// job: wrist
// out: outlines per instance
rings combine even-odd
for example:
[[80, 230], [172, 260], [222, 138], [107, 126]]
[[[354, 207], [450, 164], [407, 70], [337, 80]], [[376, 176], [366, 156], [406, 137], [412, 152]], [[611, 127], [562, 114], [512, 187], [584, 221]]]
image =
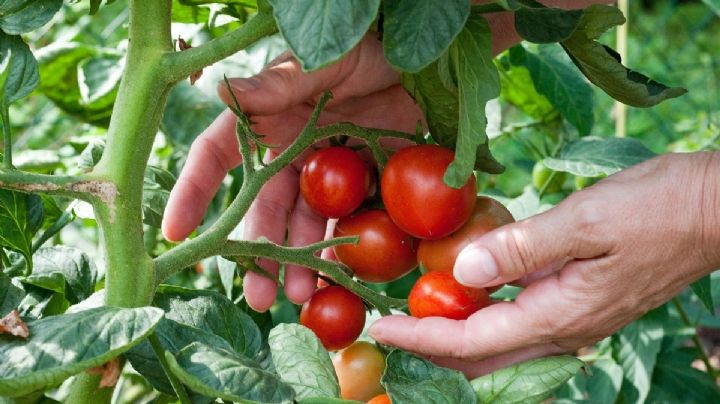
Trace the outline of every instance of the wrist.
[[702, 242], [703, 254], [711, 271], [717, 269], [720, 265], [720, 180], [720, 152], [703, 152], [697, 154], [698, 168], [697, 172], [700, 177], [699, 202], [700, 200], [700, 215], [699, 222], [701, 225]]

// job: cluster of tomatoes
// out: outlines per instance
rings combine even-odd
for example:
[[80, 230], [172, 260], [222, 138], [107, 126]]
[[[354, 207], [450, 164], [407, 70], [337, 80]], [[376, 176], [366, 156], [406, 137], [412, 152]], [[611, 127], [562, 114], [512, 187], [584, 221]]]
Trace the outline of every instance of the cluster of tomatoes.
[[[352, 148], [339, 146], [319, 149], [308, 158], [300, 174], [300, 190], [306, 202], [320, 216], [338, 219], [334, 232], [334, 237], [359, 236], [358, 244], [345, 244], [334, 247], [335, 258], [351, 269], [357, 279], [367, 282], [390, 282], [405, 275], [421, 264], [426, 273], [419, 278], [408, 296], [409, 313], [416, 317], [440, 316], [455, 319], [464, 319], [490, 303], [489, 292], [484, 289], [468, 288], [458, 283], [451, 273], [459, 252], [472, 241], [491, 230], [513, 221], [512, 215], [498, 202], [490, 198], [476, 196], [476, 183], [474, 175], [460, 188], [454, 189], [444, 183], [443, 175], [455, 157], [451, 150], [435, 145], [418, 145], [398, 150], [388, 161], [379, 182], [384, 209], [365, 209], [360, 207], [376, 187], [373, 172]], [[343, 375], [337, 364], [356, 351], [370, 350], [362, 342], [353, 343], [361, 333], [365, 323], [365, 306], [360, 298], [342, 286], [332, 285], [318, 289], [301, 310], [300, 322], [314, 331], [325, 347], [331, 351], [346, 349], [335, 356], [337, 373], [343, 390]], [[343, 394], [344, 398], [367, 400], [372, 393], [382, 392], [379, 382], [382, 368], [377, 379], [378, 388], [363, 395]], [[378, 350], [375, 363], [385, 365], [382, 355]]]

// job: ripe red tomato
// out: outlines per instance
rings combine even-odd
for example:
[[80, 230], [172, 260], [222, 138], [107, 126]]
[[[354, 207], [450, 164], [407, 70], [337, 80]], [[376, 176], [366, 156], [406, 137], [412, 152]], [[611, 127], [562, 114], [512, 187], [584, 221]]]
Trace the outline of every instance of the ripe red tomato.
[[384, 356], [376, 346], [368, 342], [360, 341], [356, 341], [352, 345], [337, 353], [332, 359], [336, 374], [337, 374], [342, 398], [348, 400], [366, 401], [379, 394], [385, 392], [380, 381], [386, 365]]
[[334, 237], [351, 236], [359, 235], [360, 239], [358, 245], [346, 244], [335, 246], [334, 251], [338, 260], [349, 267], [358, 279], [368, 282], [388, 282], [399, 278], [411, 271], [417, 265], [416, 256], [417, 240], [400, 229], [383, 210], [369, 210], [353, 214], [338, 220], [334, 232]]
[[481, 288], [471, 288], [464, 286], [457, 282], [451, 273], [443, 272], [431, 272], [421, 276], [412, 288], [408, 297], [408, 304], [411, 315], [419, 318], [437, 316], [458, 320], [465, 319], [478, 310], [490, 304], [490, 299], [486, 290]]
[[391, 404], [391, 401], [388, 395], [389, 394], [384, 393], [374, 397], [366, 403], [369, 404]]
[[308, 157], [300, 174], [300, 190], [303, 197], [310, 207], [320, 216], [336, 218], [346, 216], [359, 207], [368, 193], [370, 185], [370, 171], [359, 155], [349, 148], [345, 147], [329, 147], [318, 150]]
[[452, 272], [457, 257], [463, 248], [486, 233], [500, 226], [514, 222], [512, 215], [500, 202], [488, 197], [478, 197], [475, 207], [468, 221], [456, 232], [444, 238], [437, 240], [421, 240], [418, 249], [418, 259], [429, 272]]
[[381, 180], [381, 192], [383, 201], [392, 220], [402, 229], [413, 236], [425, 239], [438, 239], [444, 237], [460, 228], [469, 217], [475, 204], [476, 194], [476, 182], [474, 174], [461, 189], [453, 189], [443, 182], [444, 173], [455, 157], [451, 150], [435, 145], [418, 145], [399, 150], [387, 162]]
[[334, 351], [342, 349], [348, 346], [358, 338], [364, 327], [366, 317], [364, 304], [361, 299], [348, 290], [340, 286], [330, 286], [317, 290], [302, 307], [300, 315], [300, 323], [313, 331], [327, 350]]

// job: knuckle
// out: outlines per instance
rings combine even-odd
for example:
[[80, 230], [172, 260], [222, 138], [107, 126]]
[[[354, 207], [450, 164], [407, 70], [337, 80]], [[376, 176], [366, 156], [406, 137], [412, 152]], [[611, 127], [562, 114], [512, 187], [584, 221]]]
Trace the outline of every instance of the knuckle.
[[576, 229], [581, 234], [592, 234], [598, 231], [602, 226], [605, 221], [604, 208], [598, 201], [591, 199], [579, 198], [572, 206], [571, 210]]
[[535, 257], [536, 255], [530, 242], [521, 227], [515, 227], [505, 231], [501, 238], [502, 242], [502, 248], [509, 259], [510, 268], [500, 268], [509, 271], [514, 278], [519, 278], [532, 272], [534, 267]]

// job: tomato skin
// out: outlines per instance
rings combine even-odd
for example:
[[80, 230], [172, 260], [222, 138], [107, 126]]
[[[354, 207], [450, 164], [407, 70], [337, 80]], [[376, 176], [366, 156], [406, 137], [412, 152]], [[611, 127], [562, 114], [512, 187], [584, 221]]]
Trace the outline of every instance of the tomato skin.
[[408, 297], [408, 304], [411, 315], [418, 318], [437, 316], [458, 320], [463, 320], [482, 308], [487, 306], [491, 303], [487, 290], [480, 288], [471, 288], [464, 286], [457, 282], [451, 273], [443, 272], [432, 272], [422, 275], [413, 287]]
[[338, 379], [342, 398], [348, 400], [366, 401], [384, 392], [380, 381], [386, 366], [385, 357], [375, 345], [364, 341], [357, 341], [335, 355], [332, 360]]
[[357, 278], [367, 282], [387, 282], [400, 278], [412, 270], [417, 264], [416, 252], [417, 240], [400, 229], [384, 210], [369, 210], [353, 214], [338, 220], [334, 232], [334, 237], [353, 236], [358, 235], [361, 239], [357, 245], [347, 244], [335, 246], [334, 251], [337, 259], [351, 269]]
[[477, 200], [473, 211], [469, 219], [459, 230], [444, 238], [437, 240], [421, 240], [417, 252], [418, 259], [429, 272], [447, 272], [452, 273], [454, 265], [458, 255], [466, 246], [486, 233], [503, 225], [514, 222], [512, 215], [500, 202], [488, 197], [480, 196]]
[[307, 158], [301, 171], [299, 183], [302, 196], [308, 204], [318, 215], [328, 218], [334, 218], [346, 216], [358, 208], [368, 194], [370, 183], [370, 171], [359, 155], [349, 148], [339, 146], [319, 149]]
[[335, 351], [345, 348], [354, 342], [360, 335], [364, 326], [366, 317], [364, 304], [361, 299], [348, 290], [340, 286], [329, 286], [317, 290], [307, 302], [303, 304], [300, 315], [300, 323], [313, 331], [328, 351]]
[[387, 162], [381, 180], [381, 192], [383, 201], [392, 220], [404, 231], [416, 237], [424, 239], [440, 239], [460, 228], [472, 213], [476, 198], [476, 182], [474, 174], [470, 177], [465, 185], [459, 189], [454, 189], [443, 183], [443, 177], [447, 168], [454, 159], [454, 154], [451, 150], [435, 145], [418, 145], [399, 150]]
[[384, 393], [374, 397], [366, 403], [369, 404], [391, 404], [391, 401], [388, 395], [389, 394]]

